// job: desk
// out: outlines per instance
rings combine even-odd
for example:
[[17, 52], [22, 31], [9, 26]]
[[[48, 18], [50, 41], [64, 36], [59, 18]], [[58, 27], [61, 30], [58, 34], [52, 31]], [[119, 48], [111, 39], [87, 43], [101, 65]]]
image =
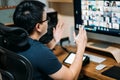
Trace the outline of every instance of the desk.
[[[118, 63], [112, 58], [108, 56], [102, 55], [92, 52], [90, 52], [86, 50], [85, 53], [87, 53], [99, 56], [106, 58], [107, 59], [103, 62], [101, 63], [107, 65], [106, 68], [102, 69], [104, 70], [97, 71], [95, 68], [98, 64], [99, 63], [91, 62], [87, 65], [83, 67], [81, 73], [91, 78], [99, 80], [116, 80], [114, 79], [103, 75], [100, 73], [107, 69], [113, 66], [113, 65], [117, 65]], [[67, 64], [63, 63], [63, 60], [67, 57], [68, 53], [63, 50], [60, 46], [56, 46], [54, 51], [53, 51], [58, 58], [60, 62], [64, 64], [65, 65]], [[76, 47], [71, 46], [67, 46], [66, 48], [71, 51], [76, 52]], [[67, 67], [69, 67], [68, 65]]]

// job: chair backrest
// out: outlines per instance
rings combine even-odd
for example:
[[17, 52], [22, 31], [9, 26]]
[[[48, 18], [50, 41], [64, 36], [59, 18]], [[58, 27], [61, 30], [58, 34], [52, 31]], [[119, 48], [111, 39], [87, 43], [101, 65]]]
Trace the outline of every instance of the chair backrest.
[[9, 50], [14, 51], [14, 52], [28, 49], [30, 46], [27, 39], [28, 39], [28, 35], [27, 31], [22, 28], [18, 27], [13, 26], [15, 27], [10, 27], [3, 25], [5, 24], [0, 24], [0, 45]]
[[28, 59], [21, 55], [15, 53], [4, 48], [0, 46], [0, 71], [2, 75], [3, 80], [32, 80], [32, 73], [33, 71], [32, 66]]
[[33, 71], [32, 66], [28, 59], [25, 57], [21, 55], [16, 53], [17, 51], [21, 51], [22, 49], [22, 51], [28, 49], [30, 45], [29, 44], [27, 40], [27, 38], [28, 36], [26, 31], [25, 30], [18, 27], [8, 27], [2, 24], [0, 24], [0, 72], [2, 75], [3, 80], [32, 80], [32, 73]]

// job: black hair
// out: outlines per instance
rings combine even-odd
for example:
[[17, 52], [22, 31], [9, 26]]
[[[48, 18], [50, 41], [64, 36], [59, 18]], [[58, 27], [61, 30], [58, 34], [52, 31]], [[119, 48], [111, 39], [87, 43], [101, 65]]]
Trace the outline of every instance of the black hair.
[[40, 2], [41, 1], [37, 1], [33, 0], [35, 1], [31, 0], [33, 1], [29, 0], [30, 1], [26, 0], [28, 1], [23, 1], [19, 4], [18, 5], [15, 10], [15, 11], [13, 15], [13, 20], [15, 25], [25, 29], [25, 31], [26, 29], [29, 34], [32, 33], [32, 32], [34, 28], [37, 23], [42, 22], [43, 17], [43, 13], [45, 6], [46, 5]]

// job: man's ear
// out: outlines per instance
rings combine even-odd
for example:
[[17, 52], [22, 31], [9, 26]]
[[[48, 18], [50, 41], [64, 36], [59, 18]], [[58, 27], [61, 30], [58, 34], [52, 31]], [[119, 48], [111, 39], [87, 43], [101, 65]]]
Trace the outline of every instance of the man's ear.
[[41, 32], [41, 27], [42, 27], [40, 23], [37, 23], [35, 27], [36, 30], [40, 32]]

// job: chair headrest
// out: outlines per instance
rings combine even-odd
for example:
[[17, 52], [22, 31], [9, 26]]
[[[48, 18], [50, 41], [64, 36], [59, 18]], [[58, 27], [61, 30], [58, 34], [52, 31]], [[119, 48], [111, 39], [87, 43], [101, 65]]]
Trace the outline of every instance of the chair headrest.
[[0, 24], [0, 37], [1, 39], [0, 44], [4, 47], [8, 49], [16, 52], [17, 51], [28, 49], [30, 45], [29, 46], [28, 39], [28, 35], [27, 31], [22, 28], [16, 27], [9, 27], [2, 24]]

